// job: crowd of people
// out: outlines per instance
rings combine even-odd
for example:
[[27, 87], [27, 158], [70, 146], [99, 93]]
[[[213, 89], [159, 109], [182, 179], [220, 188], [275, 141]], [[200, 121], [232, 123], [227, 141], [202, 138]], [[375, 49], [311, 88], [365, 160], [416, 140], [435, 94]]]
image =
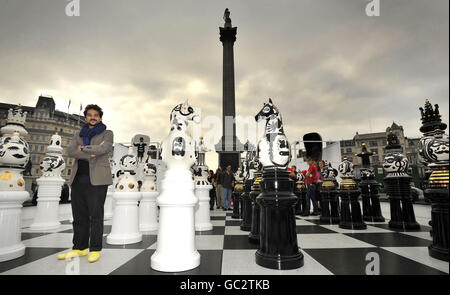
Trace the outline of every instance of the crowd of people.
[[[325, 166], [325, 161], [321, 160], [317, 161], [311, 158], [307, 158], [308, 170], [298, 171], [296, 166], [294, 165], [289, 168], [291, 180], [295, 183], [299, 180], [299, 173], [303, 174], [307, 192], [306, 195], [306, 209], [302, 215], [303, 216], [307, 216], [311, 215], [316, 216], [321, 214], [321, 208], [320, 203], [321, 199], [319, 193], [323, 179], [322, 172]], [[235, 182], [235, 178], [230, 165], [228, 165], [224, 172], [220, 165], [215, 172], [209, 169], [208, 180], [213, 187], [210, 191], [210, 209], [214, 211], [214, 205], [216, 209], [221, 209], [225, 211], [231, 210], [231, 197]], [[311, 212], [311, 202], [313, 207], [313, 212]]]
[[[307, 191], [306, 194], [306, 209], [302, 214], [302, 216], [307, 216], [311, 215], [316, 216], [321, 214], [321, 209], [320, 202], [321, 200], [319, 192], [323, 181], [323, 175], [322, 173], [325, 166], [325, 161], [321, 160], [317, 161], [311, 158], [307, 158], [306, 161], [308, 165], [308, 169], [298, 172], [296, 166], [294, 165], [290, 168], [287, 169], [290, 170], [290, 177], [294, 182], [298, 181], [299, 177], [298, 173], [303, 174], [304, 182]], [[311, 214], [311, 202], [313, 206], [313, 211]]]
[[215, 204], [217, 209], [221, 209], [225, 211], [231, 211], [231, 197], [235, 182], [234, 174], [232, 171], [231, 165], [228, 165], [224, 172], [220, 165], [215, 172], [213, 170], [209, 170], [208, 176], [208, 180], [213, 187], [210, 191], [210, 209], [213, 210]]

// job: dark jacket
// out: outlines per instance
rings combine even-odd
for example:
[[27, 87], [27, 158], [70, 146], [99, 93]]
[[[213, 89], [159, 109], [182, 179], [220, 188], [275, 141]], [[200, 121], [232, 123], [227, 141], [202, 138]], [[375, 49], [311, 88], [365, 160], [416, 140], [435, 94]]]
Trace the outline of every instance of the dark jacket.
[[228, 173], [227, 172], [223, 172], [222, 175], [222, 184], [223, 188], [231, 189], [232, 188], [232, 184], [234, 177], [233, 173], [232, 172]]

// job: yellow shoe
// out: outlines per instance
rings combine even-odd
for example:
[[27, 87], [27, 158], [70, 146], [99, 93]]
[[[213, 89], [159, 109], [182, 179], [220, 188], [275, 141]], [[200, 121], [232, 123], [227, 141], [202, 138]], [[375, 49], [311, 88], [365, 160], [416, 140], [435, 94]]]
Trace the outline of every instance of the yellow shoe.
[[100, 256], [100, 252], [98, 251], [93, 251], [89, 253], [88, 261], [92, 263], [93, 262], [97, 262], [95, 261], [99, 260]]
[[59, 254], [58, 257], [59, 260], [63, 260], [68, 259], [79, 256], [85, 256], [89, 253], [89, 249], [86, 249], [82, 250], [71, 250], [65, 253]]

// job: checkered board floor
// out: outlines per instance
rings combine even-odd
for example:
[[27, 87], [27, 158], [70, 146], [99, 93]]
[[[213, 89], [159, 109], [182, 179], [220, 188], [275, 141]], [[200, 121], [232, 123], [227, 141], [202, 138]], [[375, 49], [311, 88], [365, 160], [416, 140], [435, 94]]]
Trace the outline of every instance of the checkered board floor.
[[[241, 221], [231, 217], [232, 213], [216, 210], [211, 212], [211, 219], [214, 226], [213, 231], [196, 233], [196, 245], [201, 257], [201, 265], [197, 268], [180, 274], [193, 275], [199, 274], [210, 275], [267, 275], [286, 274], [329, 275], [366, 274], [366, 255], [372, 251], [378, 254], [381, 274], [417, 274], [440, 275], [449, 273], [449, 263], [432, 258], [428, 254], [427, 246], [431, 243], [430, 228], [423, 220], [421, 229], [417, 231], [396, 231], [389, 229], [387, 223], [369, 223], [366, 230], [353, 231], [341, 229], [336, 225], [321, 225], [317, 217], [296, 217], [298, 241], [304, 256], [304, 266], [295, 270], [277, 271], [258, 266], [255, 262], [256, 245], [249, 243], [248, 232], [241, 231], [239, 226]], [[27, 248], [25, 256], [9, 261], [0, 263], [0, 274], [30, 275], [35, 274], [66, 274], [67, 262], [57, 260], [56, 255], [71, 248], [73, 232], [71, 223], [65, 220], [59, 230], [39, 233], [32, 232], [27, 228], [22, 229], [22, 239]], [[142, 242], [128, 245], [116, 246], [106, 244], [106, 235], [111, 231], [111, 221], [105, 221], [105, 236], [101, 259], [95, 263], [88, 263], [86, 256], [79, 259], [79, 274], [108, 274], [147, 275], [164, 274], [150, 269], [150, 257], [155, 252], [157, 238], [156, 231], [144, 234]]]

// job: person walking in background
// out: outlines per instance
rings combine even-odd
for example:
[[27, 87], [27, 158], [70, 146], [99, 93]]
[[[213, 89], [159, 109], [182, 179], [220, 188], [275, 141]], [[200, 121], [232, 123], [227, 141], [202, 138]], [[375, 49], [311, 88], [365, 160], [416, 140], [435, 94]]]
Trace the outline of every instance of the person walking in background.
[[305, 216], [309, 216], [310, 214], [310, 204], [312, 201], [313, 207], [313, 211], [312, 215], [318, 215], [318, 209], [317, 202], [315, 196], [315, 188], [317, 180], [317, 168], [314, 164], [313, 158], [309, 158], [308, 157], [307, 162], [309, 166], [308, 170], [306, 172], [306, 182], [307, 186], [306, 203], [306, 209], [305, 214], [302, 215]]
[[215, 176], [213, 170], [209, 170], [208, 173], [208, 182], [212, 185], [212, 189], [209, 191], [210, 201], [210, 210], [213, 210], [216, 197], [216, 190], [215, 186], [216, 186], [215, 180]]
[[138, 143], [133, 143], [133, 145], [137, 147], [137, 157], [139, 162], [142, 162], [145, 150], [145, 146], [148, 145], [144, 142], [144, 138], [142, 137], [141, 136]]
[[231, 170], [231, 165], [226, 166], [226, 171], [222, 173], [222, 180], [223, 192], [224, 206], [224, 210], [231, 210], [231, 199], [233, 187], [234, 176]]
[[223, 197], [222, 177], [222, 169], [220, 165], [216, 171], [216, 175], [215, 180], [217, 185], [216, 188], [216, 207], [217, 209], [224, 208]]
[[321, 205], [322, 197], [320, 191], [321, 193], [322, 184], [324, 177], [323, 175], [325, 167], [326, 164], [324, 160], [319, 160], [318, 163], [317, 167], [318, 169], [316, 187], [316, 197], [318, 204], [318, 211], [320, 215], [322, 211], [321, 209]]
[[103, 235], [104, 205], [107, 192], [107, 187], [112, 184], [112, 179], [108, 153], [112, 152], [113, 140], [113, 132], [106, 129], [106, 125], [102, 123], [103, 110], [98, 106], [91, 104], [85, 107], [84, 114], [86, 122], [80, 132], [74, 135], [70, 144], [67, 148], [67, 152], [68, 156], [76, 159], [69, 181], [71, 188], [71, 202], [73, 218], [73, 247], [71, 251], [58, 255], [58, 259], [65, 259], [77, 256], [85, 256], [89, 254], [88, 261], [93, 262], [97, 261], [100, 257], [100, 252], [102, 248]]

